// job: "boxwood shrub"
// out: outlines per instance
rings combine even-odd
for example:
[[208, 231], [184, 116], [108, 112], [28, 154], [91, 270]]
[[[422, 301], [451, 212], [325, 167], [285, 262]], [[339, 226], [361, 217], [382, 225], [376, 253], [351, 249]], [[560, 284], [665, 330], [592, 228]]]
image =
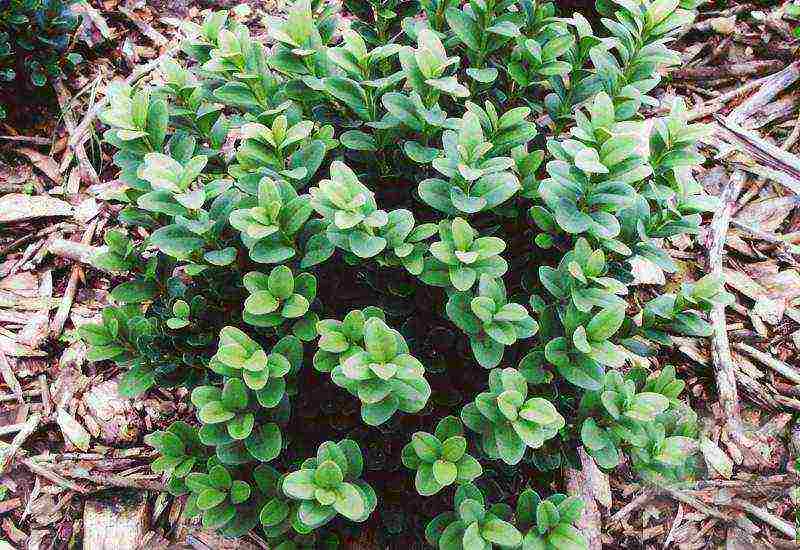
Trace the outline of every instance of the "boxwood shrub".
[[490, 548], [579, 549], [587, 544], [574, 526], [581, 503], [565, 496], [497, 491], [497, 476], [559, 468], [582, 446], [605, 469], [624, 461], [645, 478], [687, 478], [695, 471], [696, 414], [679, 398], [684, 385], [672, 367], [646, 368], [673, 334], [707, 336], [711, 330], [702, 313], [730, 299], [718, 279], [706, 277], [650, 299], [632, 292], [634, 262], [649, 261], [668, 273], [677, 267], [660, 245], [667, 238], [698, 232], [702, 215], [716, 206], [691, 175], [701, 161], [694, 144], [707, 128], [687, 123], [684, 105], [677, 100], [668, 114], [643, 124], [643, 109], [660, 104], [652, 95], [663, 69], [680, 61], [668, 42], [694, 18], [692, 0], [597, 0], [597, 14], [558, 14], [553, 3], [530, 0], [445, 0], [345, 2], [349, 20], [326, 1], [298, 0], [284, 17], [267, 18], [264, 32], [253, 33], [223, 11], [207, 13], [201, 25], [189, 24], [180, 59], [166, 59], [152, 85], [110, 88], [110, 107], [101, 115], [124, 189], [119, 222], [148, 237], [134, 240], [126, 230], [110, 230], [97, 265], [120, 275], [101, 323], [80, 328], [92, 360], [114, 360], [123, 370], [121, 392], [132, 397], [159, 386], [185, 388], [196, 413], [148, 437], [161, 456], [153, 464], [175, 495], [188, 494], [187, 514], [200, 516], [204, 525], [235, 537], [259, 526], [274, 548], [329, 547], [399, 490], [437, 499], [442, 512], [417, 534], [441, 550]]

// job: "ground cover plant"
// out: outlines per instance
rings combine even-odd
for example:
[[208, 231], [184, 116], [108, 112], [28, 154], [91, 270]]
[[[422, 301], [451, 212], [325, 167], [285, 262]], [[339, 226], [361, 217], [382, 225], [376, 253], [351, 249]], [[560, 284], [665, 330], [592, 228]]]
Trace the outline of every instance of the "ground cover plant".
[[[418, 535], [440, 550], [494, 548], [583, 548], [587, 544], [574, 526], [581, 502], [558, 494], [545, 497], [508, 479], [536, 482], [535, 469], [550, 476], [583, 446], [604, 469], [626, 461], [642, 476], [656, 482], [692, 477], [698, 428], [695, 414], [681, 399], [683, 384], [670, 366], [650, 373], [645, 362], [676, 334], [707, 336], [711, 330], [702, 313], [730, 299], [720, 280], [709, 276], [643, 303], [631, 300], [632, 259], [644, 258], [670, 273], [677, 267], [659, 245], [661, 239], [698, 232], [702, 214], [716, 207], [692, 176], [692, 167], [703, 161], [693, 146], [706, 127], [688, 123], [680, 101], [643, 136], [640, 112], [659, 82], [659, 69], [680, 60], [667, 43], [693, 16], [691, 0], [598, 0], [596, 15], [558, 14], [553, 3], [501, 0], [345, 3], [354, 20], [345, 26], [332, 4], [299, 0], [284, 17], [265, 21], [270, 45], [222, 12], [209, 12], [201, 25], [187, 25], [182, 55], [162, 63], [157, 85], [112, 88], [110, 106], [101, 116], [123, 184], [121, 222], [148, 231], [142, 243], [117, 230], [105, 234], [108, 250], [95, 263], [121, 275], [101, 324], [80, 327], [92, 360], [113, 360], [125, 370], [119, 389], [132, 397], [159, 385], [186, 387], [197, 417], [149, 435], [148, 442], [161, 453], [152, 468], [168, 477], [171, 492], [188, 495], [186, 513], [201, 517], [203, 525], [236, 537], [258, 526], [276, 548], [336, 546], [336, 535], [353, 530], [383, 504], [415, 492], [433, 503]], [[404, 532], [403, 521], [384, 509], [387, 536]]]
[[[72, 0], [7, 0], [0, 3], [0, 96], [11, 96], [22, 87], [43, 88], [51, 78], [61, 75], [62, 66], [77, 63], [80, 59], [79, 54], [67, 54], [71, 34], [77, 26], [78, 18], [69, 10]], [[0, 103], [0, 119], [6, 118], [7, 109]]]

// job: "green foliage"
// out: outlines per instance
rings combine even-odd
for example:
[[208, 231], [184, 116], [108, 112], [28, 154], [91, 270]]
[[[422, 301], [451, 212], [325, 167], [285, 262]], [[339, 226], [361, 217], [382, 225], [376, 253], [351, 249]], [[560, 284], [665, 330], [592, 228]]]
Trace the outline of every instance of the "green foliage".
[[[800, 4], [796, 3], [788, 3], [785, 8], [785, 14], [790, 17], [796, 20], [800, 20]], [[794, 28], [793, 33], [795, 36], [800, 38], [800, 26]]]
[[433, 546], [442, 550], [462, 550], [502, 548], [520, 548], [523, 540], [521, 532], [511, 523], [513, 511], [507, 505], [495, 504], [487, 507], [482, 493], [473, 485], [462, 486], [456, 493], [454, 500], [454, 512], [446, 512], [433, 519], [426, 528], [426, 539]]
[[478, 363], [485, 368], [494, 368], [501, 362], [505, 347], [513, 345], [519, 340], [532, 337], [538, 331], [538, 326], [523, 305], [508, 302], [505, 285], [501, 279], [492, 278], [485, 273], [480, 276], [477, 297], [470, 292], [452, 293], [446, 305], [446, 314], [457, 326], [469, 336], [471, 348]]
[[495, 458], [512, 465], [520, 463], [527, 447], [535, 449], [541, 447], [545, 441], [554, 437], [565, 425], [565, 420], [547, 399], [536, 397], [528, 398], [528, 383], [520, 372], [511, 368], [492, 370], [489, 375], [489, 391], [480, 393], [473, 402], [464, 407], [460, 416], [467, 427], [483, 436], [481, 442], [484, 453], [491, 458]]
[[442, 419], [437, 425], [434, 434], [423, 432], [416, 432], [409, 443], [402, 450], [402, 462], [409, 469], [416, 470], [415, 484], [418, 494], [425, 496], [435, 494], [445, 487], [455, 483], [469, 483], [482, 474], [482, 467], [475, 458], [467, 453], [467, 441], [464, 436], [462, 423], [455, 417], [450, 416]]
[[[69, 10], [73, 0], [8, 0], [0, 4], [0, 91], [11, 92], [17, 84], [39, 88], [45, 86], [49, 79], [59, 77], [63, 66], [77, 64], [81, 57], [77, 54], [66, 55], [70, 42], [71, 34], [78, 25], [78, 17]], [[0, 104], [0, 120], [7, 116], [4, 107]]]
[[[691, 175], [702, 159], [694, 145], [708, 128], [688, 123], [684, 104], [676, 101], [669, 114], [645, 124], [640, 113], [664, 68], [680, 59], [666, 46], [693, 16], [691, 1], [597, 0], [603, 32], [579, 14], [558, 14], [554, 3], [533, 1], [379, 0], [343, 3], [354, 19], [342, 28], [333, 2], [300, 0], [284, 16], [265, 19], [271, 48], [224, 12], [208, 12], [200, 25], [187, 24], [181, 59], [164, 60], [158, 86], [112, 87], [109, 108], [101, 114], [122, 185], [120, 222], [147, 230], [142, 242], [116, 230], [105, 235], [108, 250], [94, 260], [100, 268], [123, 275], [99, 324], [80, 327], [92, 360], [113, 360], [123, 369], [122, 392], [134, 396], [158, 385], [180, 385], [190, 390], [197, 421], [158, 432], [148, 439], [161, 455], [153, 468], [168, 477], [171, 490], [190, 493], [188, 512], [231, 536], [260, 525], [272, 548], [331, 548], [344, 521], [365, 522], [378, 503], [358, 447], [402, 434], [402, 463], [415, 472], [416, 492], [428, 496], [456, 486], [454, 511], [438, 515], [425, 530], [429, 543], [438, 548], [585, 548], [586, 543], [572, 525], [581, 511], [575, 500], [557, 494], [543, 501], [529, 490], [519, 495], [516, 512], [503, 502], [489, 505], [474, 484], [493, 460], [552, 469], [582, 444], [602, 467], [613, 468], [624, 457], [643, 476], [691, 477], [697, 418], [678, 398], [683, 385], [669, 368], [654, 377], [639, 368], [676, 334], [703, 336], [711, 332], [703, 313], [730, 300], [721, 280], [709, 276], [643, 303], [633, 298], [633, 262], [648, 261], [673, 274], [678, 268], [659, 244], [666, 238], [698, 233], [702, 215], [717, 207]], [[489, 387], [461, 409], [461, 421], [451, 416], [434, 425], [432, 404], [455, 407], [463, 389], [447, 386], [457, 378]], [[340, 443], [322, 443], [315, 458], [301, 462], [319, 441], [342, 437], [320, 432], [351, 429], [350, 404], [365, 423]], [[438, 342], [425, 316], [440, 315], [457, 330], [454, 340]], [[344, 399], [320, 414], [315, 406], [321, 395]], [[454, 365], [430, 351], [440, 345], [453, 347]]]
[[208, 458], [208, 454], [199, 439], [196, 428], [182, 421], [178, 421], [170, 425], [167, 430], [154, 432], [145, 437], [145, 442], [156, 449], [160, 455], [151, 465], [153, 472], [166, 474], [169, 480], [167, 485], [171, 493], [180, 495], [187, 492], [185, 480], [187, 475]]
[[[431, 178], [419, 183], [418, 191], [422, 200], [435, 209], [449, 215], [469, 215], [493, 209], [510, 199], [520, 188], [520, 183], [516, 175], [509, 170], [515, 165], [512, 158], [500, 155], [515, 146], [523, 146], [537, 135], [535, 125], [524, 120], [530, 113], [530, 108], [520, 107], [507, 112], [499, 117], [492, 103], [486, 100], [486, 111], [471, 102], [466, 103], [467, 111], [458, 123], [458, 130], [445, 130], [442, 134], [443, 150], [411, 148], [406, 141], [405, 151], [415, 162], [430, 162], [435, 170], [449, 179]], [[484, 126], [489, 134], [488, 139], [484, 135]]]
[[310, 529], [314, 529], [330, 521], [338, 514], [356, 522], [364, 522], [376, 507], [377, 499], [373, 490], [368, 484], [359, 479], [363, 469], [363, 460], [360, 449], [354, 441], [345, 439], [338, 443], [326, 442], [319, 446], [316, 457], [305, 460], [300, 470], [287, 474], [282, 483], [283, 492], [289, 497], [301, 502], [297, 511], [298, 520]]
[[664, 368], [658, 376], [645, 381], [645, 374], [638, 370], [632, 370], [624, 377], [618, 372], [607, 372], [602, 389], [585, 393], [581, 403], [580, 412], [585, 418], [582, 424], [580, 434], [584, 447], [602, 467], [612, 468], [620, 462], [622, 449], [627, 452], [640, 472], [650, 477], [669, 476], [680, 478], [684, 476], [688, 458], [697, 448], [697, 424], [696, 415], [677, 399], [686, 384], [676, 379], [674, 367], [669, 366]]
[[440, 241], [433, 242], [430, 246], [431, 260], [421, 275], [422, 280], [430, 284], [441, 285], [441, 272], [446, 272], [445, 286], [451, 286], [462, 292], [470, 290], [479, 276], [491, 279], [501, 277], [508, 269], [507, 263], [499, 254], [506, 248], [505, 241], [496, 237], [475, 237], [476, 232], [463, 218], [457, 217], [452, 221], [441, 221], [438, 230]]
[[554, 494], [544, 500], [532, 489], [527, 489], [519, 495], [516, 506], [516, 524], [522, 530], [527, 532], [523, 537], [522, 550], [588, 550], [588, 544], [582, 535], [572, 524], [580, 519], [583, 508], [583, 504], [578, 497], [568, 497], [562, 494]]
[[349, 313], [342, 322], [334, 320], [324, 320], [318, 324], [317, 329], [320, 334], [319, 349], [314, 359], [315, 366], [318, 370], [331, 373], [331, 378], [336, 385], [345, 389], [361, 401], [361, 415], [364, 422], [372, 426], [383, 424], [397, 412], [416, 413], [424, 407], [431, 393], [430, 386], [423, 376], [425, 371], [423, 365], [409, 353], [408, 345], [401, 334], [387, 326], [377, 313], [370, 312], [370, 317], [361, 311], [356, 310]]

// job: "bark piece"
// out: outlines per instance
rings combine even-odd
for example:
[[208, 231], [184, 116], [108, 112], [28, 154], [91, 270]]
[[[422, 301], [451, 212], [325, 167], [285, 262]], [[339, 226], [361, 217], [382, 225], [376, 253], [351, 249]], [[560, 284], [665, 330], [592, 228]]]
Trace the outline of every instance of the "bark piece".
[[758, 110], [772, 103], [777, 96], [784, 90], [796, 82], [800, 77], [800, 62], [795, 62], [781, 71], [765, 79], [758, 92], [731, 112], [727, 117], [728, 121], [738, 124], [742, 124], [745, 120]]
[[[731, 356], [726, 323], [725, 309], [724, 305], [715, 305], [709, 315], [714, 331], [711, 342], [711, 357], [714, 364], [719, 401], [725, 413], [729, 432], [736, 435], [741, 435], [743, 431], [741, 426], [740, 407], [735, 374], [735, 365]], [[718, 276], [723, 276], [723, 264], [724, 246], [733, 207], [746, 179], [742, 172], [738, 171], [732, 175], [729, 183], [723, 190], [720, 196], [721, 208], [716, 211], [712, 220], [707, 243], [709, 272]]]
[[135, 443], [140, 436], [142, 429], [142, 421], [133, 408], [130, 399], [124, 398], [119, 395], [117, 380], [109, 380], [93, 387], [84, 397], [84, 402], [91, 417], [100, 427], [100, 433], [95, 435], [107, 444], [116, 445], [129, 445]]
[[797, 195], [800, 195], [800, 157], [782, 149], [766, 141], [754, 132], [745, 129], [729, 120], [716, 115], [715, 120], [726, 132], [726, 138], [730, 143], [734, 147], [752, 160], [752, 164], [744, 167], [746, 169], [760, 176], [779, 183], [787, 188]]
[[576, 524], [577, 528], [581, 530], [587, 540], [589, 550], [601, 550], [602, 546], [601, 539], [601, 516], [597, 501], [603, 501], [603, 505], [610, 504], [611, 495], [607, 477], [598, 468], [591, 457], [587, 454], [583, 448], [579, 448], [579, 455], [582, 467], [580, 471], [571, 469], [567, 469], [567, 493], [578, 497], [585, 503], [582, 515]]
[[146, 499], [142, 494], [123, 494], [115, 492], [107, 498], [87, 501], [84, 508], [84, 533], [83, 538], [84, 548], [95, 550], [136, 550], [148, 529], [148, 507]]
[[60, 216], [70, 216], [73, 212], [73, 207], [65, 201], [46, 195], [33, 196], [16, 193], [11, 193], [0, 197], [0, 223], [6, 223], [43, 217]]

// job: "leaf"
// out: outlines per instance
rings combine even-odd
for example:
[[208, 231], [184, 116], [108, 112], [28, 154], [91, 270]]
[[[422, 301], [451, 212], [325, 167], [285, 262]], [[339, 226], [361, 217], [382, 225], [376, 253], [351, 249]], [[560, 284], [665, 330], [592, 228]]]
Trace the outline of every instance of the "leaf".
[[232, 504], [239, 504], [248, 500], [250, 496], [251, 492], [250, 486], [247, 482], [239, 480], [235, 480], [232, 484], [230, 492], [230, 496]]
[[500, 546], [513, 548], [519, 546], [522, 542], [522, 535], [514, 526], [507, 522], [499, 519], [490, 519], [481, 526], [481, 536], [488, 541]]
[[477, 69], [477, 68], [466, 68], [466, 74], [478, 82], [487, 84], [494, 82], [497, 78], [499, 73], [497, 69], [492, 67], [492, 68]]
[[356, 130], [350, 130], [342, 134], [339, 139], [343, 146], [349, 149], [361, 151], [377, 151], [377, 144], [372, 136], [363, 132]]
[[547, 541], [552, 547], [565, 550], [587, 550], [589, 546], [583, 535], [573, 526], [565, 523], [559, 523], [547, 536]]
[[353, 110], [360, 119], [370, 121], [369, 111], [367, 107], [367, 101], [366, 94], [361, 86], [356, 82], [351, 79], [343, 77], [328, 77], [324, 79], [324, 89], [335, 98], [342, 102]]
[[647, 422], [654, 420], [656, 416], [666, 410], [669, 406], [669, 400], [664, 396], [660, 394], [651, 392], [643, 392], [636, 395], [628, 409], [625, 411], [625, 415], [632, 419]]
[[302, 469], [288, 474], [284, 480], [282, 486], [284, 493], [289, 497], [302, 500], [307, 500], [313, 498], [316, 487], [314, 480], [314, 470], [308, 469]]
[[282, 438], [280, 430], [277, 424], [273, 423], [268, 423], [257, 427], [245, 441], [245, 446], [250, 454], [259, 461], [268, 462], [277, 457], [280, 453], [282, 446]]
[[132, 368], [120, 378], [118, 389], [121, 396], [126, 397], [135, 397], [143, 393], [155, 384], [155, 372], [150, 368], [139, 365]]
[[433, 471], [433, 465], [430, 463], [422, 463], [417, 470], [415, 477], [415, 487], [418, 493], [422, 496], [430, 496], [437, 493], [442, 489], [443, 485], [438, 482], [434, 476]]
[[252, 432], [255, 419], [253, 413], [249, 413], [237, 416], [227, 422], [227, 429], [229, 434], [233, 439], [240, 440], [246, 439]]
[[434, 178], [423, 180], [418, 186], [418, 192], [422, 200], [430, 206], [448, 215], [456, 215], [457, 213], [450, 198], [450, 186], [446, 181], [439, 179]]
[[210, 510], [225, 500], [227, 496], [225, 492], [215, 489], [209, 488], [200, 493], [197, 498], [197, 506], [202, 510]]
[[392, 395], [380, 402], [375, 404], [368, 404], [362, 405], [361, 414], [363, 421], [370, 426], [377, 426], [382, 424], [388, 420], [397, 410], [399, 405], [398, 399]]
[[311, 237], [306, 244], [305, 254], [301, 261], [300, 267], [305, 269], [323, 262], [332, 256], [335, 250], [334, 246], [329, 240], [324, 233], [319, 233]]
[[461, 483], [470, 482], [484, 473], [480, 462], [470, 455], [465, 454], [457, 463], [457, 481]]
[[[492, 546], [481, 535], [480, 530], [480, 526], [478, 522], [474, 521], [465, 529], [458, 548], [468, 548], [478, 550], [489, 550]], [[455, 546], [443, 543], [439, 546], [442, 548], [455, 548]], [[447, 539], [442, 536], [443, 541]]]
[[215, 266], [227, 266], [234, 262], [237, 256], [237, 250], [233, 247], [227, 247], [220, 250], [215, 250], [207, 252], [203, 256], [206, 261]]
[[613, 306], [605, 308], [596, 314], [586, 326], [586, 334], [589, 340], [593, 342], [600, 342], [606, 340], [615, 334], [621, 326], [625, 318], [625, 307], [621, 306]]
[[349, 519], [356, 521], [361, 519], [365, 511], [365, 504], [364, 497], [352, 483], [344, 483], [336, 488], [337, 498], [333, 505], [336, 511]]
[[441, 152], [437, 149], [423, 146], [415, 141], [405, 141], [403, 144], [403, 150], [410, 159], [420, 164], [427, 164], [432, 162]]
[[375, 318], [368, 319], [364, 326], [364, 335], [365, 347], [374, 361], [385, 363], [390, 361], [396, 357], [398, 353], [398, 343], [394, 331], [387, 326], [382, 320]]
[[581, 430], [581, 439], [583, 443], [589, 450], [598, 451], [603, 449], [613, 444], [609, 437], [603, 429], [599, 427], [593, 418], [587, 418], [583, 423]]
[[555, 423], [563, 419], [553, 404], [543, 398], [531, 398], [525, 402], [519, 412], [521, 417], [544, 426]]
[[235, 413], [224, 408], [220, 401], [213, 401], [204, 405], [198, 412], [198, 417], [204, 424], [214, 424], [228, 421], [234, 417]]
[[[448, 438], [442, 443], [442, 449], [441, 456], [446, 460], [452, 462], [458, 462], [464, 455], [466, 451], [467, 445], [466, 439], [460, 435], [455, 435]], [[455, 417], [449, 417], [456, 421]], [[460, 422], [458, 422], [459, 430], [460, 428]], [[437, 426], [437, 432], [439, 431]]]
[[440, 459], [433, 463], [432, 470], [433, 476], [440, 485], [447, 486], [454, 482], [458, 473], [456, 465], [452, 462]]
[[443, 448], [442, 443], [437, 437], [425, 432], [417, 432], [412, 436], [411, 443], [417, 456], [425, 462], [432, 463], [442, 456]]
[[144, 161], [138, 172], [138, 177], [150, 183], [153, 189], [174, 192], [180, 192], [184, 190], [180, 185], [181, 177], [184, 171], [183, 166], [176, 160], [169, 156], [159, 153], [149, 153], [144, 157]]
[[523, 458], [526, 446], [524, 442], [509, 424], [496, 424], [494, 431], [497, 447], [501, 460], [507, 464], [512, 465], [518, 464]]
[[504, 350], [504, 346], [488, 337], [474, 337], [470, 339], [470, 344], [473, 354], [478, 362], [483, 368], [490, 369], [496, 367], [502, 359]]
[[129, 281], [116, 286], [111, 292], [111, 297], [116, 301], [120, 303], [139, 303], [151, 300], [158, 294], [159, 290], [155, 283], [146, 281]]
[[279, 306], [278, 300], [268, 291], [264, 290], [252, 294], [245, 299], [244, 306], [245, 310], [250, 313], [256, 315], [261, 315], [271, 313], [277, 310]]
[[349, 240], [349, 245], [352, 253], [361, 258], [370, 258], [380, 253], [386, 247], [387, 241], [382, 237], [370, 235], [364, 231], [357, 230], [350, 233]]
[[225, 409], [233, 411], [240, 410], [247, 406], [249, 398], [248, 390], [242, 380], [235, 378], [230, 378], [225, 383], [221, 396], [221, 402]]
[[332, 460], [325, 460], [317, 466], [314, 476], [314, 484], [320, 487], [334, 488], [340, 485], [344, 478], [344, 474], [339, 466]]
[[267, 527], [278, 525], [286, 519], [290, 512], [289, 505], [285, 502], [277, 498], [273, 498], [266, 503], [262, 508], [259, 517], [262, 524]]
[[150, 242], [155, 246], [165, 253], [176, 258], [181, 259], [188, 257], [191, 253], [203, 246], [205, 241], [194, 233], [182, 226], [176, 224], [172, 224], [158, 229], [150, 236]]
[[477, 24], [473, 17], [467, 12], [454, 7], [451, 7], [446, 10], [445, 15], [448, 25], [461, 42], [471, 50], [480, 50], [480, 32]]
[[425, 83], [441, 91], [458, 98], [469, 97], [470, 93], [468, 88], [459, 83], [455, 76], [446, 77], [431, 79], [427, 79]]

